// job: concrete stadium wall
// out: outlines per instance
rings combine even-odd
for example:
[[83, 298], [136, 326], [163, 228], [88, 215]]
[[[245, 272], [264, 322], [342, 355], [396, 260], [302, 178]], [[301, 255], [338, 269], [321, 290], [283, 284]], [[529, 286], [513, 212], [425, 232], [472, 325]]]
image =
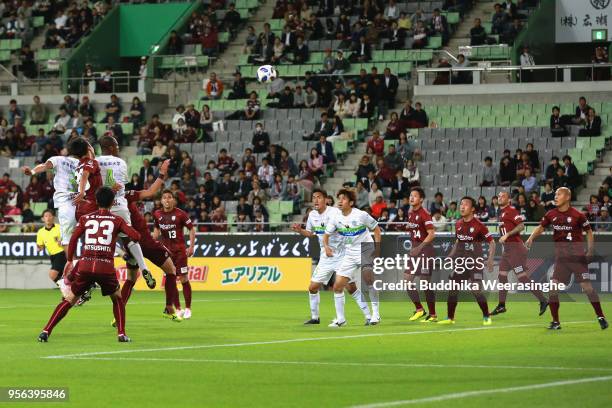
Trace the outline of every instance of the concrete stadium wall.
[[35, 261], [26, 261], [23, 263], [6, 263], [0, 264], [0, 289], [47, 289], [55, 287], [54, 283], [49, 279], [48, 274], [50, 264], [48, 262], [42, 263]]

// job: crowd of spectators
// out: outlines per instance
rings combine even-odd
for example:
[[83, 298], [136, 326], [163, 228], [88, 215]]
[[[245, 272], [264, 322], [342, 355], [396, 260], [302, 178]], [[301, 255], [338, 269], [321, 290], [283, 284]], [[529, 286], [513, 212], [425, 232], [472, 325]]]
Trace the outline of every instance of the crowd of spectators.
[[602, 184], [598, 189], [597, 193], [590, 196], [589, 202], [583, 209], [583, 211], [591, 223], [595, 223], [594, 228], [597, 231], [612, 232], [612, 218], [611, 214], [612, 210], [612, 167], [610, 167], [608, 177], [607, 175]]

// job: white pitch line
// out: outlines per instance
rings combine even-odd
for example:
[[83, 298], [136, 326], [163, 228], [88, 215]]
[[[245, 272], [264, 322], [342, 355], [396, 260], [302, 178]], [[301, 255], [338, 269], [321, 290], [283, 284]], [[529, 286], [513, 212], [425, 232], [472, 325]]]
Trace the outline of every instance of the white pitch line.
[[[235, 298], [231, 299], [200, 299], [192, 300], [192, 303], [209, 302], [238, 302], [242, 301], [247, 302], [253, 300], [268, 300], [271, 298], [253, 298], [249, 299], [239, 298]], [[13, 309], [30, 308], [53, 307], [57, 304], [21, 304], [23, 305], [1, 306], [0, 305], [0, 309]], [[136, 302], [130, 302], [125, 306], [136, 305], [149, 305], [153, 304], [158, 305], [161, 303], [159, 301], [155, 302], [154, 301], [148, 302]], [[109, 303], [97, 303], [93, 304], [87, 303], [85, 307], [99, 307], [101, 306], [108, 307]]]
[[[56, 355], [41, 357], [47, 359], [57, 359], [90, 356], [110, 355], [130, 353], [147, 352], [156, 352], [186, 350], [252, 346], [261, 345], [270, 345], [318, 341], [352, 339], [359, 338], [414, 335], [446, 333], [487, 330], [495, 330], [516, 328], [537, 327], [543, 324], [533, 324], [520, 324], [518, 325], [475, 327], [454, 329], [413, 331], [401, 332], [390, 332], [361, 334], [342, 336], [332, 336], [288, 339], [221, 344], [210, 344], [186, 346], [156, 348], [142, 349], [132, 349], [109, 351], [81, 353], [76, 354]], [[577, 321], [573, 322], [564, 322], [564, 324], [573, 324], [590, 323], [593, 321]]]
[[407, 405], [419, 404], [465, 398], [472, 397], [476, 397], [484, 395], [502, 393], [508, 393], [531, 390], [548, 388], [594, 382], [608, 381], [612, 381], [612, 376], [602, 376], [600, 377], [591, 377], [573, 380], [568, 380], [522, 386], [482, 390], [477, 390], [446, 394], [435, 396], [416, 399], [393, 401], [377, 403], [351, 406], [351, 408], [383, 408]]
[[576, 367], [542, 366], [491, 365], [449, 364], [411, 363], [379, 363], [357, 362], [335, 362], [313, 361], [293, 361], [271, 360], [248, 360], [226, 359], [205, 359], [183, 358], [143, 358], [121, 357], [74, 357], [65, 359], [76, 360], [122, 361], [163, 362], [179, 362], [210, 363], [256, 365], [291, 365], [336, 366], [365, 367], [386, 367], [409, 368], [439, 368], [443, 369], [452, 368], [481, 369], [505, 369], [528, 370], [572, 371], [600, 371], [607, 372], [612, 371], [612, 367], [608, 368], [593, 367], [595, 368]]

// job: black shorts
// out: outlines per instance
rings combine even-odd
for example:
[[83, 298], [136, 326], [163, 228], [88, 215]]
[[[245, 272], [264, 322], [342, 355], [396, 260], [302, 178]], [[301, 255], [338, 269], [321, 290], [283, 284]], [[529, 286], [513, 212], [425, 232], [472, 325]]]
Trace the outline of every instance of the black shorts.
[[62, 251], [58, 253], [50, 256], [51, 264], [51, 269], [56, 271], [60, 273], [58, 277], [62, 277], [63, 272], [67, 261], [66, 258], [65, 251]]

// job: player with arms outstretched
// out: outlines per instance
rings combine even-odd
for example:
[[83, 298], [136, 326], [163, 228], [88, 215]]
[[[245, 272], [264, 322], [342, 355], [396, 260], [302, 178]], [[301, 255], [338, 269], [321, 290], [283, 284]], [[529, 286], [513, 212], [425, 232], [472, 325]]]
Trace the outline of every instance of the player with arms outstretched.
[[[174, 306], [174, 300], [178, 295], [176, 283], [176, 270], [169, 251], [161, 242], [153, 239], [150, 232], [146, 221], [139, 208], [138, 203], [143, 200], [151, 198], [155, 196], [159, 190], [163, 187], [170, 161], [166, 160], [161, 164], [159, 172], [159, 176], [151, 186], [146, 190], [129, 190], [125, 192], [125, 197], [127, 201], [133, 228], [140, 233], [141, 237], [140, 242], [144, 256], [161, 269], [166, 274], [165, 284], [166, 306], [162, 315], [176, 322], [181, 322], [182, 318], [175, 313]], [[128, 264], [128, 277], [122, 287], [121, 295], [123, 300], [127, 304], [138, 276], [138, 266]]]
[[100, 209], [81, 217], [78, 222], [69, 244], [65, 274], [70, 270], [79, 238], [84, 235], [82, 255], [74, 269], [70, 273], [73, 277], [71, 286], [68, 294], [57, 306], [50, 319], [38, 338], [39, 342], [47, 342], [52, 330], [65, 316], [78, 299], [92, 284], [96, 283], [101, 286], [102, 295], [111, 297], [113, 305], [113, 313], [117, 322], [118, 342], [129, 342], [130, 338], [125, 335], [125, 305], [121, 297], [119, 284], [114, 266], [114, 256], [116, 240], [119, 232], [123, 232], [133, 240], [138, 241], [140, 238], [140, 234], [127, 225], [123, 219], [114, 215], [110, 211], [115, 195], [112, 189], [103, 186], [96, 193], [96, 204]]
[[[191, 286], [188, 275], [188, 265], [187, 258], [194, 254], [195, 246], [195, 228], [187, 213], [176, 207], [176, 199], [171, 190], [164, 190], [161, 197], [162, 209], [154, 212], [153, 216], [155, 225], [154, 238], [157, 239], [161, 236], [161, 242], [170, 250], [174, 264], [176, 268], [176, 273], [181, 282], [185, 303], [185, 310], [181, 311], [178, 294], [174, 300], [174, 305], [178, 315], [185, 319], [191, 319], [191, 309], [192, 293]], [[183, 231], [184, 227], [190, 229], [189, 240], [190, 244], [188, 249], [186, 245]]]
[[[324, 249], [328, 257], [334, 257], [334, 249], [329, 245], [332, 234], [337, 233], [342, 239], [341, 245], [344, 249], [344, 255], [336, 270], [336, 277], [333, 288], [336, 313], [336, 317], [329, 327], [341, 327], [346, 324], [345, 311], [344, 313], [345, 297], [344, 290], [350, 282], [355, 280], [356, 276], [355, 272], [360, 269], [363, 274], [364, 280], [367, 285], [372, 307], [372, 315], [371, 322], [380, 323], [379, 302], [378, 292], [373, 286], [373, 259], [376, 254], [376, 245], [380, 245], [381, 239], [381, 231], [377, 222], [368, 213], [353, 207], [356, 201], [354, 192], [347, 189], [341, 189], [337, 194], [339, 211], [327, 224], [323, 238]], [[374, 232], [374, 240], [370, 232]]]
[[54, 206], [57, 211], [62, 246], [67, 249], [73, 229], [76, 224], [75, 211], [75, 206], [72, 200], [76, 194], [77, 188], [74, 175], [79, 162], [76, 158], [65, 156], [53, 156], [44, 163], [38, 165], [31, 169], [26, 166], [22, 167], [22, 171], [29, 176], [52, 170], [54, 171], [53, 186], [54, 188], [53, 201]]
[[49, 277], [54, 283], [58, 284], [58, 282], [61, 278], [66, 264], [66, 256], [64, 248], [61, 245], [61, 234], [59, 226], [54, 223], [55, 218], [54, 213], [51, 209], [45, 209], [42, 215], [44, 226], [39, 229], [37, 233], [36, 243], [39, 250], [46, 249], [50, 257], [51, 265], [49, 272]]
[[[555, 191], [555, 202], [556, 208], [550, 210], [546, 213], [525, 244], [530, 249], [534, 240], [543, 233], [546, 227], [551, 226], [553, 230], [553, 240], [555, 244], [555, 261], [552, 282], [568, 284], [572, 275], [586, 294], [594, 310], [601, 329], [607, 329], [609, 325], [603, 313], [598, 295], [591, 283], [588, 268], [589, 259], [593, 257], [594, 245], [594, 236], [590, 225], [585, 215], [571, 206], [571, 191], [564, 186]], [[551, 290], [549, 297], [549, 304], [553, 322], [547, 327], [551, 330], [561, 330], [559, 315], [559, 296], [557, 290]], [[583, 233], [586, 234], [587, 246], [586, 255], [584, 251], [584, 244]]]
[[[479, 285], [478, 289], [472, 291], [472, 292], [483, 314], [483, 325], [487, 326], [492, 324], [488, 308], [487, 300], [482, 291], [482, 282], [484, 275], [483, 243], [487, 242], [489, 246], [487, 265], [488, 271], [493, 272], [495, 249], [495, 242], [487, 228], [481, 221], [474, 217], [476, 202], [472, 197], [463, 197], [460, 202], [460, 214], [462, 218], [457, 221], [455, 231], [456, 241], [449, 255], [450, 258], [462, 258], [465, 266], [465, 259], [471, 259], [470, 265], [460, 274], [457, 269], [451, 273], [450, 279], [457, 282], [468, 280]], [[455, 313], [458, 301], [458, 290], [451, 290], [448, 294], [447, 306], [448, 314], [446, 319], [440, 320], [437, 324], [455, 324]]]
[[[312, 275], [309, 287], [309, 299], [311, 314], [311, 318], [304, 323], [305, 325], [320, 324], [319, 303], [320, 305], [320, 288], [329, 282], [342, 259], [344, 255], [339, 235], [334, 233], [330, 238], [329, 245], [333, 251], [333, 257], [327, 256], [323, 243], [323, 237], [326, 227], [329, 223], [331, 218], [335, 217], [340, 211], [338, 208], [326, 205], [327, 194], [324, 190], [318, 189], [313, 189], [312, 196], [313, 209], [309, 214], [305, 229], [299, 224], [294, 224], [291, 229], [305, 237], [317, 237], [321, 248], [319, 261]], [[348, 283], [348, 291], [355, 300], [365, 316], [366, 321], [366, 325], [375, 324], [378, 322], [371, 322], [371, 317], [370, 310], [367, 303], [363, 299], [361, 291], [358, 289], [354, 281]]]
[[[103, 154], [97, 158], [102, 178], [104, 185], [115, 189], [116, 193], [115, 201], [111, 210], [112, 213], [123, 218], [131, 226], [131, 218], [127, 200], [125, 196], [125, 186], [128, 182], [127, 165], [124, 160], [119, 157], [119, 146], [115, 138], [106, 134], [98, 140]], [[130, 241], [123, 243], [133, 257], [129, 264], [136, 262], [141, 271], [142, 275], [150, 289], [155, 288], [156, 282], [153, 276], [147, 269], [141, 245], [137, 242]], [[126, 237], [119, 235], [123, 239]]]
[[[411, 208], [408, 214], [406, 230], [410, 233], [412, 248], [410, 252], [410, 257], [416, 257], [421, 256], [425, 259], [434, 257], [435, 253], [432, 243], [435, 238], [435, 230], [431, 215], [427, 210], [423, 208], [423, 203], [425, 199], [425, 193], [423, 189], [419, 187], [413, 187], [410, 192], [409, 201]], [[408, 321], [415, 321], [419, 320], [423, 323], [438, 322], [435, 307], [436, 300], [434, 290], [426, 290], [425, 293], [429, 314], [425, 317], [425, 312], [420, 300], [418, 290], [408, 290], [408, 294], [415, 306], [415, 311]], [[425, 266], [421, 265], [418, 270], [412, 271], [405, 271], [405, 279], [409, 282], [414, 281], [417, 276], [422, 280], [431, 281], [431, 271]]]
[[[499, 267], [499, 282], [503, 284], [508, 283], [508, 272], [513, 271], [516, 275], [519, 282], [526, 283], [532, 282], [528, 275], [527, 264], [527, 256], [528, 252], [520, 236], [521, 233], [524, 229], [524, 218], [514, 207], [510, 205], [510, 194], [506, 191], [500, 191], [498, 194], [498, 201], [501, 211], [499, 217], [500, 236], [499, 243], [503, 245], [503, 252]], [[507, 312], [506, 306], [507, 290], [501, 289], [499, 292], [499, 302], [495, 309], [491, 312], [491, 316]], [[544, 295], [541, 290], [535, 289], [532, 292], [539, 302], [539, 316], [545, 313], [548, 303]]]

